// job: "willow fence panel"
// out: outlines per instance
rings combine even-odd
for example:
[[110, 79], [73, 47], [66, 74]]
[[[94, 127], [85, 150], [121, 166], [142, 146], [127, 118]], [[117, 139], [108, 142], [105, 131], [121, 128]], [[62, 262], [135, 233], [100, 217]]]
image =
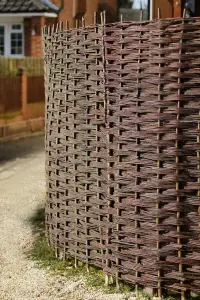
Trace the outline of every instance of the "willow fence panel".
[[121, 22], [108, 25], [104, 24], [74, 29], [44, 29], [44, 35], [46, 95], [46, 163], [48, 200], [46, 210], [46, 221], [48, 238], [56, 249], [58, 255], [65, 258], [69, 256], [75, 257], [75, 266], [78, 260], [101, 267], [105, 272], [108, 280], [110, 275], [116, 278], [117, 286], [120, 279], [135, 284], [137, 290], [139, 286], [152, 287], [161, 296], [164, 288], [180, 292], [183, 300], [187, 291], [200, 292], [200, 236], [199, 232], [200, 216], [200, 111], [200, 18], [186, 18], [139, 22]]

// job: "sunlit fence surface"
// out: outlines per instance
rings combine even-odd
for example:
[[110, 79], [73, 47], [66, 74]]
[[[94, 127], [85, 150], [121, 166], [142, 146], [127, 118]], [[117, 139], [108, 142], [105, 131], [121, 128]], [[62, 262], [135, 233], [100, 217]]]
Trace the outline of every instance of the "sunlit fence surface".
[[48, 237], [58, 253], [66, 258], [71, 256], [78, 260], [101, 267], [107, 276], [111, 275], [116, 278], [116, 282], [123, 280], [139, 286], [151, 287], [161, 295], [164, 289], [179, 291], [184, 299], [187, 291], [200, 292], [200, 123], [200, 19], [190, 19], [172, 19], [132, 23], [134, 22], [97, 25], [75, 29], [44, 30], [45, 65], [46, 73], [46, 165], [48, 200], [46, 210], [46, 220]]

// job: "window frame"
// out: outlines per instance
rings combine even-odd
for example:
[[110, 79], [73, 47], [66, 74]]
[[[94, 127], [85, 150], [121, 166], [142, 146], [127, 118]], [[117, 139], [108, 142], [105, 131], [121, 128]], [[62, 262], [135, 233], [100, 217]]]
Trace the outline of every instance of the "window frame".
[[5, 26], [0, 24], [0, 27], [3, 27], [4, 29], [4, 54], [2, 55], [0, 55], [1, 56], [5, 57], [3, 56], [5, 56], [5, 33], [6, 35], [5, 30]]
[[[22, 23], [17, 22], [15, 23], [6, 24], [0, 23], [0, 26], [4, 26], [4, 55], [1, 57], [8, 57], [19, 58], [24, 57], [24, 24]], [[21, 33], [22, 35], [22, 53], [20, 54], [11, 54], [11, 34], [14, 33]], [[12, 29], [13, 24], [14, 25], [21, 25], [21, 29]]]
[[[152, 20], [152, 11], [153, 1], [155, 0], [147, 0], [147, 14], [148, 20]], [[120, 16], [119, 13], [120, 9], [119, 0], [117, 0], [118, 6], [118, 17], [120, 20]], [[134, 21], [133, 19], [132, 21]]]

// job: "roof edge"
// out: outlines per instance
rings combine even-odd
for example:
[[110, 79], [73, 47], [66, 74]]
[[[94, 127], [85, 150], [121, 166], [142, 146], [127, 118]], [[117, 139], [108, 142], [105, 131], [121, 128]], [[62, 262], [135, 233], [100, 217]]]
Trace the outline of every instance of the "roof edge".
[[54, 18], [58, 17], [58, 14], [53, 12], [34, 12], [36, 13], [32, 12], [28, 13], [24, 12], [24, 13], [19, 12], [18, 14], [18, 12], [12, 13], [6, 13], [0, 12], [0, 17], [16, 17], [14, 16], [23, 17], [28, 17], [41, 16]]
[[41, 0], [39, 1], [50, 9], [53, 11], [51, 12], [59, 12], [59, 7], [53, 3], [48, 0]]

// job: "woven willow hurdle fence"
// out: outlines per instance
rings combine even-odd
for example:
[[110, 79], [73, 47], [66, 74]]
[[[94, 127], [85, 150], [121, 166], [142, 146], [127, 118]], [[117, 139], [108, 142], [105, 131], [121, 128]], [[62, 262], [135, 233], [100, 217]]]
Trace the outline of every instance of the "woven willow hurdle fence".
[[161, 296], [164, 289], [179, 291], [184, 300], [187, 291], [200, 292], [200, 111], [200, 19], [183, 19], [172, 19], [143, 22], [121, 22], [108, 25], [103, 24], [74, 29], [62, 28], [44, 28], [44, 40], [46, 79], [46, 164], [48, 196], [46, 219], [48, 238], [60, 256], [66, 258], [70, 256], [74, 257], [76, 267], [78, 260], [100, 267], [104, 270], [108, 283], [110, 276], [116, 278], [117, 286], [120, 279], [135, 284], [137, 290], [138, 286], [152, 287]]

